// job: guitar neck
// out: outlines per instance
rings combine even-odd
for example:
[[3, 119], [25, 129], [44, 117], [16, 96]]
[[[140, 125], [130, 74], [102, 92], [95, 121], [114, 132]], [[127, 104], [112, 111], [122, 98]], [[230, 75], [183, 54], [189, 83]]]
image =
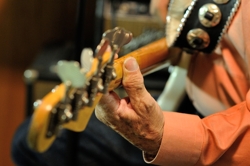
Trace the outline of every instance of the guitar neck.
[[116, 74], [117, 75], [115, 80], [110, 83], [109, 90], [112, 90], [116, 88], [121, 85], [121, 83], [123, 75], [123, 64], [125, 60], [129, 57], [134, 57], [139, 65], [142, 74], [144, 74], [150, 70], [164, 62], [168, 59], [169, 59], [168, 54], [168, 48], [165, 37], [152, 43], [132, 52], [122, 57], [115, 60], [114, 63], [114, 67]]

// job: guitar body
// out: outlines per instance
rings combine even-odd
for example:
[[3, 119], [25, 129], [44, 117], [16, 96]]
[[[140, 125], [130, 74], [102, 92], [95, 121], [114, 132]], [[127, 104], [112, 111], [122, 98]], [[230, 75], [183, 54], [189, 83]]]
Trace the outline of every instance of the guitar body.
[[[44, 97], [39, 105], [35, 110], [33, 114], [29, 130], [28, 137], [28, 143], [30, 147], [34, 150], [39, 152], [43, 152], [48, 149], [53, 142], [56, 138], [56, 133], [51, 135], [52, 136], [47, 136], [51, 117], [54, 109], [60, 101], [64, 98], [66, 86], [62, 83], [56, 87], [48, 94]], [[168, 48], [165, 37], [161, 39], [141, 48], [113, 61], [114, 63], [114, 70], [116, 74], [116, 78], [110, 82], [109, 87], [109, 91], [113, 90], [121, 85], [122, 80], [123, 76], [123, 63], [126, 58], [130, 57], [134, 57], [138, 63], [142, 73], [145, 73], [161, 64], [165, 63], [169, 60], [168, 53]], [[91, 106], [85, 106], [79, 110], [76, 118], [58, 126], [58, 129], [63, 129], [63, 128], [78, 132], [84, 131], [95, 108], [103, 94], [98, 92], [93, 103]]]

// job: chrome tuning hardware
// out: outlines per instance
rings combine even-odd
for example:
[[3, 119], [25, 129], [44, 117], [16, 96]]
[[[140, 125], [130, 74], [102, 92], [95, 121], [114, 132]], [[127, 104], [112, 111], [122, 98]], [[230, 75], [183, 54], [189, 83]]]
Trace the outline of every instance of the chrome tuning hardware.
[[111, 80], [113, 80], [116, 76], [113, 65], [115, 55], [120, 51], [121, 47], [130, 42], [131, 41], [133, 36], [132, 33], [120, 27], [117, 27], [112, 30], [110, 30], [106, 31], [103, 35], [103, 39], [105, 39], [109, 40], [112, 53], [111, 57], [108, 63], [104, 69], [103, 79], [103, 83], [104, 87], [102, 92], [105, 93], [108, 91], [108, 87]]
[[62, 60], [58, 62], [57, 67], [57, 73], [64, 85], [65, 89], [63, 97], [61, 101], [55, 106], [52, 109], [50, 117], [49, 122], [48, 128], [46, 136], [50, 137], [57, 133], [60, 129], [60, 125], [75, 119], [77, 115], [77, 113], [79, 109], [84, 103], [84, 97], [82, 97], [86, 83], [87, 80], [85, 74], [86, 76], [86, 71], [82, 68], [80, 68], [80, 64], [79, 63], [75, 61], [70, 61]]
[[[63, 100], [62, 99], [61, 104], [67, 105], [71, 106], [73, 111], [77, 112], [79, 107], [80, 107], [87, 102], [88, 102], [88, 100], [84, 95], [84, 91], [86, 87], [86, 85], [88, 81], [86, 77], [86, 75], [87, 71], [83, 68], [81, 68], [79, 63], [75, 61], [59, 61], [57, 67], [58, 76], [60, 77], [63, 82], [65, 86], [65, 92]], [[67, 108], [70, 106], [66, 106]], [[64, 120], [65, 122], [65, 118], [63, 118]], [[73, 114], [72, 117], [74, 116]]]
[[[88, 101], [87, 105], [90, 106], [92, 105], [95, 99], [95, 97], [98, 92], [102, 92], [103, 88], [103, 82], [102, 77], [103, 73], [104, 73], [102, 64], [103, 60], [103, 56], [107, 49], [109, 45], [109, 41], [105, 39], [102, 39], [100, 43], [97, 47], [95, 51], [95, 57], [97, 60], [96, 68], [95, 69], [93, 75], [90, 80], [88, 85], [87, 86], [86, 90], [88, 97]], [[93, 63], [92, 65], [94, 65]]]

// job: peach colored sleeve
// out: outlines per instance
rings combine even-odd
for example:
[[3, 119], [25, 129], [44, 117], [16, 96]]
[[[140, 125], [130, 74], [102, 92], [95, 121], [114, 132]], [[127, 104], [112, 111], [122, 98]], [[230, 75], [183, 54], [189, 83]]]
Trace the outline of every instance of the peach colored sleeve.
[[152, 161], [148, 161], [144, 156], [144, 160], [148, 163], [159, 165], [201, 165], [250, 165], [249, 155], [250, 153], [250, 114], [249, 110], [250, 100], [250, 92], [247, 93], [247, 102], [243, 102], [225, 111], [211, 115], [201, 120], [198, 116], [171, 112], [164, 112], [165, 120], [164, 134], [160, 148], [156, 157]]
[[152, 163], [158, 165], [186, 165], [193, 164], [197, 162], [200, 156], [202, 148], [203, 139], [204, 131], [202, 127], [201, 122], [198, 116], [192, 115], [183, 114], [174, 112], [164, 112], [165, 120], [164, 133], [160, 148], [156, 157], [154, 160], [150, 161], [144, 160], [148, 163]]

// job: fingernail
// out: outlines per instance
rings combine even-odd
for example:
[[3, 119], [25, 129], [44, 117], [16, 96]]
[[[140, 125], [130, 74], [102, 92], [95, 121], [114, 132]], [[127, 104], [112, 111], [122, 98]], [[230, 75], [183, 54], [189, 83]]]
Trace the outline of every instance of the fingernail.
[[132, 58], [127, 58], [124, 63], [125, 68], [129, 71], [134, 71], [138, 69], [138, 65], [136, 60], [135, 59], [131, 57]]

